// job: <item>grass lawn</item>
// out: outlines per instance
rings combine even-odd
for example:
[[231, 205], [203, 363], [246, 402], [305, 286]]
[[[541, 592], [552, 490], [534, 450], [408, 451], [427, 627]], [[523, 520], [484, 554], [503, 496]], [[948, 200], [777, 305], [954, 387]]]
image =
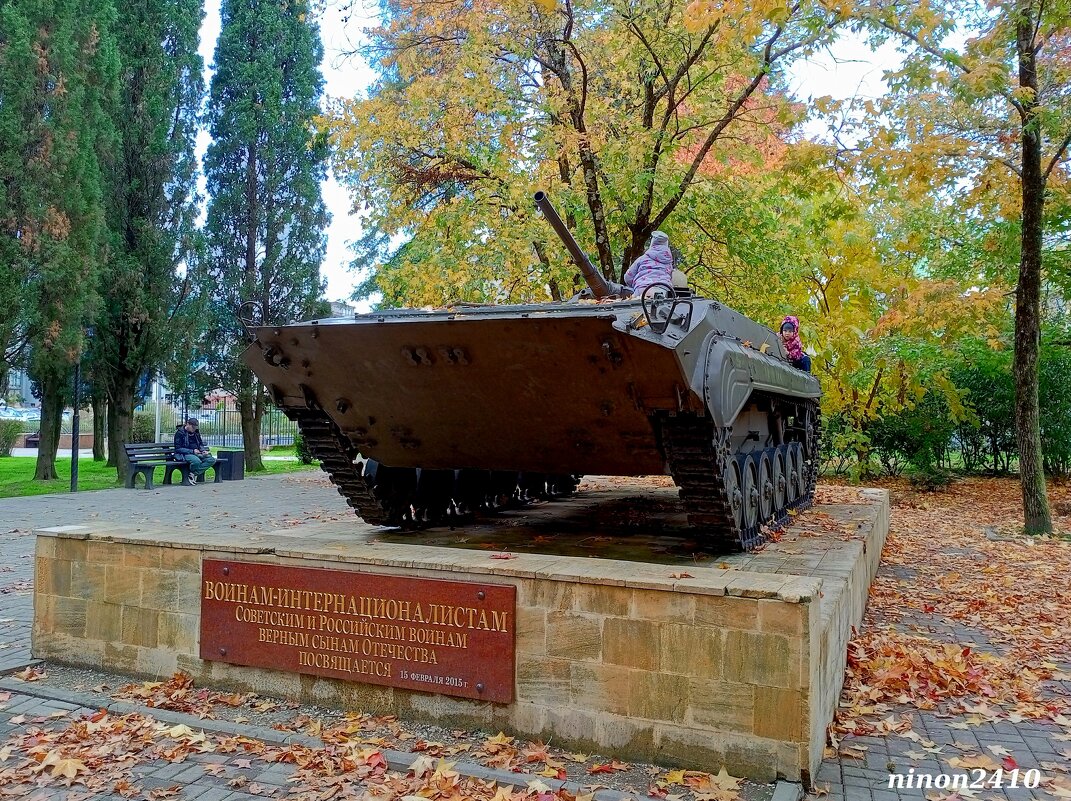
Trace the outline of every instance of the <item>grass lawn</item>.
[[[36, 457], [0, 457], [0, 498], [64, 492], [70, 492], [70, 458], [57, 458], [57, 473], [62, 477], [54, 481], [36, 481], [32, 479], [36, 463]], [[79, 491], [86, 491], [118, 487], [115, 468], [106, 467], [104, 462], [96, 462], [88, 458], [79, 458]], [[264, 461], [266, 470], [261, 473], [251, 474], [247, 471], [247, 475], [263, 475], [302, 470], [316, 469], [318, 465], [303, 465], [295, 461], [269, 460]], [[156, 483], [162, 482], [164, 469], [158, 468], [156, 472]], [[273, 456], [284, 455], [277, 452], [271, 452]]]
[[262, 450], [262, 456], [278, 457], [283, 456], [296, 458], [296, 449], [292, 446], [274, 446], [269, 449]]

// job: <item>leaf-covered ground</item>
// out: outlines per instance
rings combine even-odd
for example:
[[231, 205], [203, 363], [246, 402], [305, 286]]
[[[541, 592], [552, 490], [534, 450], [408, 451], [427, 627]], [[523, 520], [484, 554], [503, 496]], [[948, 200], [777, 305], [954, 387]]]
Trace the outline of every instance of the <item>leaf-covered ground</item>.
[[[1071, 798], [1071, 541], [1064, 537], [1033, 538], [1014, 535], [1021, 515], [1018, 483], [1008, 479], [968, 479], [936, 494], [913, 492], [905, 483], [889, 482], [894, 497], [891, 527], [862, 628], [849, 645], [846, 681], [826, 756], [848, 775], [875, 778], [881, 767], [868, 751], [881, 753], [889, 771], [962, 773], [982, 769], [990, 780], [995, 771], [1039, 769], [1042, 778], [1037, 797]], [[963, 791], [926, 790], [929, 799], [1009, 798], [995, 785]], [[1050, 489], [1060, 530], [1071, 531], [1071, 490], [1058, 484]], [[819, 780], [817, 795], [827, 787]]]
[[[168, 681], [125, 684], [111, 693], [115, 698], [135, 701], [150, 708], [197, 715], [206, 721], [206, 728], [161, 722], [149, 714], [78, 710], [16, 715], [4, 721], [13, 731], [0, 746], [0, 799], [85, 801], [97, 797], [158, 799], [196, 797], [204, 788], [189, 787], [198, 777], [213, 776], [246, 795], [308, 801], [355, 799], [370, 801], [437, 799], [488, 801], [589, 801], [600, 787], [612, 786], [635, 797], [729, 801], [756, 796], [745, 792], [744, 782], [723, 770], [717, 774], [642, 766], [558, 749], [543, 743], [519, 740], [501, 733], [494, 735], [404, 725], [394, 717], [353, 713], [314, 717], [293, 712], [299, 705], [245, 693], [226, 693], [195, 687], [188, 677], [178, 673]], [[209, 719], [251, 720], [244, 713], [259, 718], [269, 715], [278, 720], [273, 729], [317, 737], [324, 745], [313, 747], [303, 743], [273, 744], [252, 736], [213, 734]], [[464, 776], [457, 767], [462, 760], [511, 773], [511, 782], [483, 780]], [[175, 783], [152, 781], [160, 766], [193, 765], [193, 772], [174, 773]], [[391, 769], [383, 752], [388, 748], [409, 752], [407, 770]], [[27, 668], [16, 676], [27, 683], [49, 678], [41, 668]], [[570, 778], [582, 787], [576, 794], [547, 781]], [[0, 694], [0, 710], [12, 698], [9, 692]], [[429, 730], [438, 733], [439, 740], [424, 739]], [[272, 775], [272, 765], [284, 768]], [[272, 781], [256, 779], [271, 774]], [[107, 686], [93, 689], [106, 694]]]

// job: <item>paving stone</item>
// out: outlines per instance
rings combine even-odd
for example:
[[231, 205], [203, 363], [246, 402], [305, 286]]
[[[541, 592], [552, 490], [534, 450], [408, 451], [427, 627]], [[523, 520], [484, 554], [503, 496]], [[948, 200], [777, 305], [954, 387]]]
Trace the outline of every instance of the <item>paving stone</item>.
[[[190, 801], [222, 801], [232, 794], [230, 788], [211, 786], [213, 787], [206, 787], [196, 795], [188, 795]], [[189, 793], [189, 787], [185, 792]]]
[[872, 788], [881, 786], [881, 782], [873, 777], [852, 775], [849, 774], [844, 776], [843, 783], [845, 787], [856, 788]]
[[872, 790], [871, 794], [874, 801], [899, 801], [901, 796], [896, 790], [881, 789], [883, 790]]
[[264, 801], [263, 797], [260, 797], [238, 791], [231, 791], [228, 795], [224, 796], [223, 801]]
[[888, 773], [888, 764], [893, 761], [887, 752], [877, 751], [872, 750], [868, 752], [864, 761], [867, 768], [873, 770], [879, 770]]
[[817, 773], [816, 779], [817, 783], [830, 782], [840, 783], [841, 779], [840, 764], [834, 760], [826, 760], [821, 765]]
[[194, 782], [205, 777], [206, 775], [203, 769], [200, 765], [192, 765], [186, 764], [184, 769], [174, 775], [174, 781], [181, 783], [185, 783]]
[[293, 773], [293, 769], [288, 766], [273, 765], [273, 766], [256, 774], [252, 781], [264, 784], [284, 785]]
[[[170, 779], [175, 778], [181, 773], [189, 768], [189, 765], [185, 763], [169, 763], [153, 770], [150, 775], [155, 778], [162, 779]], [[203, 776], [204, 772], [198, 769], [199, 774]]]
[[[1046, 738], [1026, 736], [1022, 741], [1026, 749], [1033, 753], [1034, 756], [1044, 758], [1046, 754], [1056, 756], [1056, 751], [1054, 747], [1055, 741]], [[1071, 745], [1064, 747], [1071, 748]]]

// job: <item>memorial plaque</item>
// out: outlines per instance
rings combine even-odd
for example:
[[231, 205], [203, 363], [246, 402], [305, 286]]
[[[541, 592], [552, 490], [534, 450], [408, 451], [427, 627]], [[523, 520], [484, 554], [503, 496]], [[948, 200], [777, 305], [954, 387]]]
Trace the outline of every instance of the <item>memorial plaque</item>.
[[317, 675], [496, 702], [513, 701], [515, 650], [515, 587], [373, 574], [359, 572], [205, 559], [202, 564], [200, 654], [203, 659]]

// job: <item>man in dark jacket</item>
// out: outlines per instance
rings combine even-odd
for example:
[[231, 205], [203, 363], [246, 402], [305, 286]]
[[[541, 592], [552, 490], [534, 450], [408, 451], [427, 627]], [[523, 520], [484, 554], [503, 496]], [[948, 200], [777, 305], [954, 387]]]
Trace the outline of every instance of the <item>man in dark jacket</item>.
[[204, 475], [208, 468], [215, 464], [216, 460], [204, 443], [199, 432], [197, 419], [190, 417], [183, 426], [177, 428], [174, 439], [174, 445], [177, 458], [190, 462], [190, 473], [184, 483], [191, 486], [197, 481], [204, 482]]

